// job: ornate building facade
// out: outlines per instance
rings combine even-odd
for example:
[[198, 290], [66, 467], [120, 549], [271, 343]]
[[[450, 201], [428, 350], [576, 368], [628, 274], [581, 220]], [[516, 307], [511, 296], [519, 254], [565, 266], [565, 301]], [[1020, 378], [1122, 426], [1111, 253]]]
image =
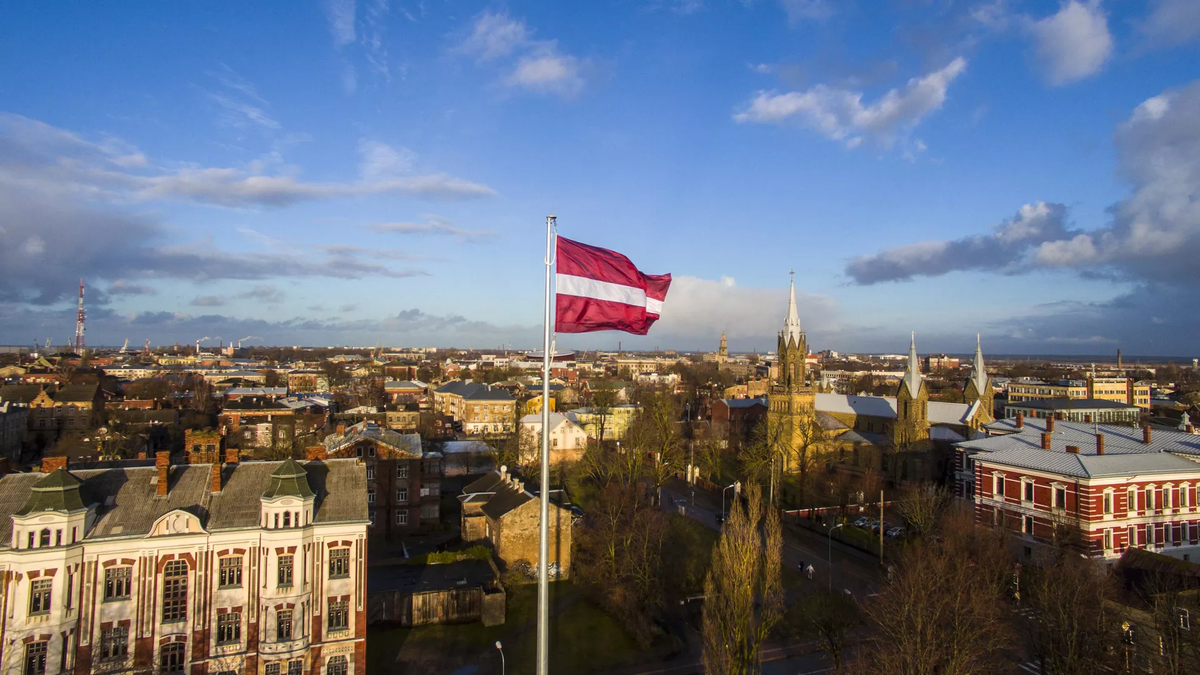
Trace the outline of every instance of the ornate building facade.
[[61, 467], [44, 474], [11, 474], [0, 480], [0, 659], [2, 672], [23, 675], [109, 673], [220, 675], [365, 675], [367, 516], [364, 467], [356, 460], [257, 462], [171, 466], [165, 452], [155, 465], [69, 471]]

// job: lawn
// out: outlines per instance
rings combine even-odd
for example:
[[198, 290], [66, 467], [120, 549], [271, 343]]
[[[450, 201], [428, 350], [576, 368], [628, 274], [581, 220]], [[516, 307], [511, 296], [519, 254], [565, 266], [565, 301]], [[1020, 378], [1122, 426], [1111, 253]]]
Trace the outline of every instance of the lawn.
[[[468, 664], [479, 665], [478, 675], [499, 671], [499, 655], [493, 644], [498, 640], [503, 642], [508, 674], [533, 673], [536, 653], [536, 584], [509, 586], [505, 625], [486, 627], [479, 623], [401, 628], [374, 627], [368, 632], [367, 666], [370, 673], [409, 672], [434, 672], [449, 673]], [[551, 605], [559, 611], [551, 616], [551, 661], [554, 672], [582, 673], [607, 669], [638, 660], [639, 652], [637, 645], [610, 616], [591, 603], [571, 581], [550, 583]]]

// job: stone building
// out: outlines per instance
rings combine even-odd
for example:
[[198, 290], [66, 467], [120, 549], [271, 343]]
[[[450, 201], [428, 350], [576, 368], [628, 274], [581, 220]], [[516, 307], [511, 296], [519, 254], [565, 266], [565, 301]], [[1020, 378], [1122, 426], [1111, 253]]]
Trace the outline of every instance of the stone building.
[[164, 451], [155, 465], [69, 471], [50, 462], [43, 474], [11, 474], [0, 479], [0, 660], [4, 674], [131, 673], [361, 675], [365, 673], [366, 528], [364, 468], [354, 460], [259, 462], [171, 466]]
[[467, 381], [452, 381], [434, 391], [434, 409], [436, 413], [449, 416], [457, 423], [461, 424], [463, 432], [469, 435], [509, 434], [515, 431], [516, 413], [516, 401], [508, 391], [499, 387]]
[[[465, 486], [459, 499], [462, 504], [461, 536], [464, 542], [485, 542], [492, 548], [495, 555], [508, 569], [521, 568], [536, 570], [539, 559], [540, 515], [540, 501], [538, 496], [528, 491], [522, 481], [508, 472], [505, 466]], [[553, 491], [550, 496], [548, 528], [549, 536], [547, 563], [553, 576], [568, 576], [571, 564], [572, 514], [561, 502], [561, 491]]]

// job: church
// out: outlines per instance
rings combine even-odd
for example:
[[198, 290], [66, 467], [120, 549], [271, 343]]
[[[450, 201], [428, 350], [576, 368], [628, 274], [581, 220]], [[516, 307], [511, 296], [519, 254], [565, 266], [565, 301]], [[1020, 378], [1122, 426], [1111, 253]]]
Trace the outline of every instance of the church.
[[806, 370], [807, 341], [798, 316], [793, 275], [783, 330], [778, 334], [777, 365], [768, 396], [769, 422], [778, 429], [786, 450], [785, 470], [791, 469], [799, 457], [818, 455], [840, 471], [859, 474], [872, 473], [893, 484], [942, 480], [949, 474], [953, 443], [980, 435], [982, 426], [993, 421], [994, 388], [986, 371], [978, 338], [972, 371], [964, 387], [964, 403], [929, 401], [929, 388], [920, 371], [914, 335], [910, 344], [906, 371], [893, 397], [832, 394], [818, 391]]

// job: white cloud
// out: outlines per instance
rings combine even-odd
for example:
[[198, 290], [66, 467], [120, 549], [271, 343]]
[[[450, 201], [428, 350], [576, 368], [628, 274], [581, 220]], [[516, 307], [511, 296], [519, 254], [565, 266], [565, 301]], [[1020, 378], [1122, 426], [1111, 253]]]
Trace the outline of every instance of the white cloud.
[[735, 114], [733, 119], [742, 123], [798, 123], [832, 139], [846, 141], [848, 146], [853, 147], [860, 143], [860, 135], [870, 136], [884, 146], [890, 146], [899, 134], [917, 125], [923, 118], [943, 105], [949, 85], [966, 70], [966, 61], [959, 56], [945, 67], [918, 78], [912, 78], [903, 87], [892, 89], [875, 102], [864, 104], [862, 92], [819, 84], [803, 92], [781, 93], [762, 91], [741, 111]]
[[219, 73], [211, 73], [221, 86], [221, 91], [207, 91], [209, 98], [218, 105], [218, 123], [224, 126], [242, 129], [251, 126], [255, 126], [270, 130], [278, 130], [282, 127], [268, 112], [269, 105], [252, 84], [239, 76], [227, 66], [223, 66]]
[[531, 92], [556, 94], [565, 97], [573, 97], [582, 91], [585, 83], [579, 72], [580, 68], [579, 60], [572, 56], [559, 54], [555, 44], [551, 42], [533, 54], [521, 57], [512, 73], [504, 81], [505, 85], [523, 88]]
[[455, 226], [453, 222], [446, 218], [435, 214], [422, 214], [423, 222], [398, 222], [376, 223], [368, 225], [370, 229], [379, 232], [402, 234], [436, 234], [452, 236], [461, 240], [466, 240], [492, 236], [496, 233], [489, 230], [469, 230]]
[[470, 34], [450, 51], [455, 54], [476, 59], [480, 63], [503, 60], [515, 56], [515, 61], [503, 66], [507, 73], [499, 81], [503, 86], [522, 89], [535, 93], [556, 95], [566, 98], [574, 98], [585, 88], [586, 80], [582, 73], [587, 62], [561, 51], [556, 40], [534, 40], [532, 30], [523, 22], [511, 18], [506, 14], [485, 13], [476, 17]]
[[324, 6], [330, 29], [335, 45], [340, 47], [354, 42], [356, 38], [355, 25], [356, 4], [354, 0], [324, 0]]
[[827, 0], [780, 0], [780, 4], [786, 14], [790, 26], [795, 26], [810, 20], [820, 21], [830, 18], [834, 12], [833, 4]]
[[529, 41], [531, 33], [523, 22], [512, 19], [505, 13], [493, 13], [485, 12], [476, 18], [471, 34], [456, 47], [453, 51], [482, 61], [486, 61], [508, 56]]
[[410, 173], [414, 167], [417, 156], [414, 152], [406, 148], [394, 148], [382, 143], [364, 138], [359, 140], [358, 149], [363, 158], [360, 167], [360, 175], [366, 179], [374, 179]]
[[1200, 38], [1200, 3], [1195, 0], [1154, 0], [1152, 11], [1140, 28], [1147, 39], [1155, 45], [1177, 45]]
[[1028, 27], [1035, 40], [1037, 57], [1042, 63], [1045, 78], [1050, 85], [1062, 85], [1088, 77], [1099, 72], [1111, 56], [1113, 49], [1113, 40], [1108, 28], [1107, 18], [1098, 0], [1087, 2], [1068, 0], [1056, 14], [1037, 21], [1030, 21]]

